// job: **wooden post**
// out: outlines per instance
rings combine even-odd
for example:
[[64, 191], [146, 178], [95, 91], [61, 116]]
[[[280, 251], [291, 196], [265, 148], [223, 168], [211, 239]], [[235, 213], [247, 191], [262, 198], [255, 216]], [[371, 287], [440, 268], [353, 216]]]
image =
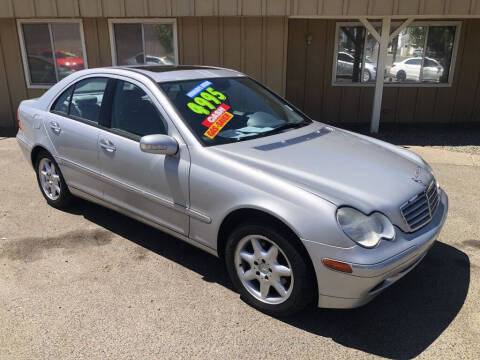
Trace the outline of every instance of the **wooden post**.
[[376, 83], [375, 87], [373, 107], [370, 130], [371, 133], [378, 133], [379, 129], [379, 125], [381, 113], [382, 98], [383, 94], [384, 80], [384, 76], [387, 54], [387, 50], [388, 44], [390, 37], [390, 30], [391, 18], [384, 18], [382, 22], [382, 29], [380, 37], [379, 46], [379, 52], [377, 68], [376, 75]]

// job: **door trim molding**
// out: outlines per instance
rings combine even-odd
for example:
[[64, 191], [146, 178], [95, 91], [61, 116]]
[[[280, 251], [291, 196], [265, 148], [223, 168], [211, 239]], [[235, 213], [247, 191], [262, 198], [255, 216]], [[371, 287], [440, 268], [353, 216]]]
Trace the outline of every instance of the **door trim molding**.
[[95, 177], [103, 182], [107, 182], [115, 186], [116, 186], [140, 196], [144, 197], [163, 206], [189, 216], [205, 223], [210, 224], [212, 220], [210, 217], [198, 211], [161, 197], [150, 192], [147, 192], [118, 180], [99, 173], [84, 166], [62, 157], [57, 157], [61, 164]]
[[151, 220], [145, 218], [124, 208], [118, 206], [105, 201], [93, 195], [87, 193], [75, 187], [70, 186], [70, 190], [73, 195], [77, 196], [89, 201], [93, 202], [117, 212], [141, 222], [153, 227], [159, 230], [179, 239], [200, 249], [217, 257], [219, 256], [217, 250], [196, 241], [192, 240], [192, 239], [169, 228], [159, 224]]

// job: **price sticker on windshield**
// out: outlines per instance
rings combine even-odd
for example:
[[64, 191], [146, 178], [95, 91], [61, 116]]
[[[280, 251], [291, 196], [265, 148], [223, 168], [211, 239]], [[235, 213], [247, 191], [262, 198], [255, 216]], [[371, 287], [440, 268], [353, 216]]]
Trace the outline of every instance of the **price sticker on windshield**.
[[203, 135], [209, 138], [212, 140], [233, 117], [233, 114], [229, 113], [230, 112], [225, 111], [212, 123], [208, 129]]
[[194, 88], [185, 94], [194, 101], [192, 101], [187, 103], [188, 108], [192, 111], [198, 114], [210, 115], [210, 113], [216, 109], [226, 98], [224, 94], [218, 91], [214, 90], [210, 81], [203, 81], [203, 82], [194, 87]]
[[233, 118], [233, 114], [229, 113], [230, 106], [223, 102], [227, 97], [219, 91], [215, 90], [212, 86], [212, 82], [205, 80], [186, 93], [186, 95], [194, 101], [192, 101], [187, 103], [188, 108], [195, 113], [199, 114], [208, 115], [201, 124], [209, 128], [203, 135], [213, 139], [228, 122]]

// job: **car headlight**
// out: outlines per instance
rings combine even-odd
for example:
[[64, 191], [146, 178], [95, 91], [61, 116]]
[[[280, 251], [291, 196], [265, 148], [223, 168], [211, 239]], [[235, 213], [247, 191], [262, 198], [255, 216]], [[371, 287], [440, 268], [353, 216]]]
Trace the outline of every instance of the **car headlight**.
[[439, 186], [438, 179], [432, 167], [422, 158], [423, 163], [428, 172], [433, 176], [435, 183], [435, 184], [438, 190]]
[[368, 248], [373, 248], [383, 239], [392, 240], [395, 236], [395, 230], [389, 219], [384, 215], [378, 212], [374, 212], [368, 216], [357, 210], [349, 207], [342, 207], [337, 210], [337, 220], [344, 233], [352, 240], [362, 246]]

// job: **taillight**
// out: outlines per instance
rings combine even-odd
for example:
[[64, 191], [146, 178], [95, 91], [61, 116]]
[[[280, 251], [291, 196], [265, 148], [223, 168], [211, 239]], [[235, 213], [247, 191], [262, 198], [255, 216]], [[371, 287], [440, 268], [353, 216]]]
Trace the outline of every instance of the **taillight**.
[[18, 126], [19, 130], [23, 131], [23, 127], [20, 119], [19, 111], [17, 111], [17, 116]]

